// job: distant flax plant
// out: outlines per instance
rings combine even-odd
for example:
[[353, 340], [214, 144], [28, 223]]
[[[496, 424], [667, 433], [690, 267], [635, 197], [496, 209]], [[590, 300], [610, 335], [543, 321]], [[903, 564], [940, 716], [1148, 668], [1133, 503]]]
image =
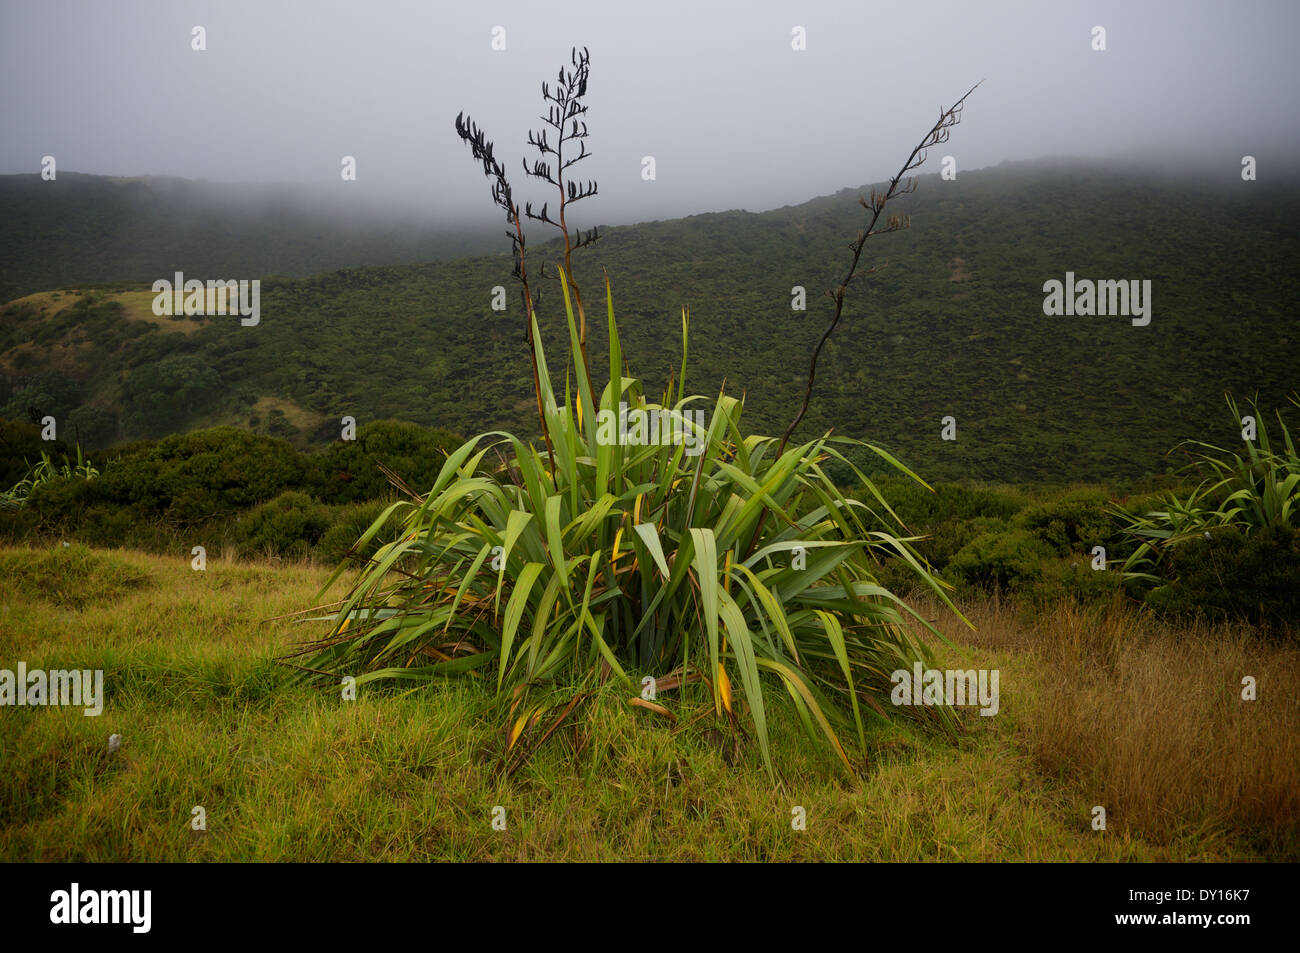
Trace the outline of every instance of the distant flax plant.
[[[633, 704], [673, 723], [695, 697], [740, 735], [752, 728], [766, 770], [774, 772], [769, 743], [770, 691], [784, 689], [796, 718], [852, 771], [865, 761], [869, 723], [889, 717], [890, 673], [932, 659], [910, 629], [913, 622], [940, 633], [875, 577], [879, 556], [900, 559], [951, 607], [945, 588], [916, 554], [901, 522], [869, 479], [840, 450], [863, 446], [919, 481], [887, 453], [862, 442], [827, 435], [786, 447], [807, 405], [820, 346], [814, 354], [804, 406], [781, 439], [744, 433], [740, 399], [690, 395], [686, 383], [689, 321], [683, 310], [681, 367], [655, 404], [625, 364], [607, 277], [608, 374], [594, 382], [587, 345], [585, 309], [572, 269], [572, 253], [598, 236], [573, 230], [568, 216], [575, 204], [596, 194], [596, 183], [578, 184], [569, 171], [586, 157], [589, 52], [575, 50], [553, 87], [542, 85], [549, 112], [527, 142], [539, 155], [524, 171], [558, 191], [556, 208], [520, 205], [490, 140], [463, 112], [454, 127], [482, 167], [510, 227], [544, 450], [503, 431], [477, 435], [450, 454], [433, 486], [389, 506], [357, 543], [357, 551], [395, 520], [402, 534], [363, 564], [346, 598], [327, 607], [330, 632], [291, 657], [310, 656], [299, 666], [318, 675], [422, 684], [447, 676], [468, 676], [492, 683], [503, 713], [502, 767], [511, 774], [611, 678]], [[524, 229], [526, 220], [555, 227], [563, 237], [563, 261], [555, 263], [570, 338], [563, 396], [554, 390], [536, 317], [537, 294]], [[905, 224], [894, 218], [875, 228], [888, 201], [910, 188], [899, 183], [958, 119], [961, 102], [944, 112], [886, 191], [866, 200], [870, 221], [855, 243], [852, 268], [835, 293], [834, 328], [867, 237]], [[654, 412], [692, 440], [612, 440], [602, 425], [624, 403], [633, 411]], [[866, 488], [867, 503], [846, 496], [822, 469], [832, 459], [849, 467]], [[912, 710], [912, 716], [952, 726], [949, 709]], [[321, 593], [350, 565], [343, 563]], [[691, 406], [710, 408], [701, 419]]]
[[12, 508], [20, 508], [25, 505], [33, 490], [42, 485], [60, 480], [85, 479], [89, 480], [99, 476], [99, 470], [84, 456], [79, 442], [76, 446], [76, 462], [74, 466], [66, 455], [62, 465], [57, 464], [48, 452], [42, 451], [39, 460], [34, 464], [29, 465], [27, 472], [14, 486], [7, 490], [0, 490], [0, 505]]
[[[1174, 574], [1170, 559], [1178, 546], [1211, 535], [1211, 531], [1232, 526], [1246, 532], [1261, 532], [1273, 528], [1292, 530], [1300, 529], [1300, 451], [1279, 410], [1275, 410], [1280, 440], [1270, 437], [1266, 416], [1255, 402], [1248, 404], [1259, 426], [1256, 440], [1244, 440], [1244, 450], [1230, 450], [1203, 441], [1187, 440], [1174, 449], [1190, 450], [1193, 459], [1180, 472], [1203, 477], [1189, 493], [1163, 492], [1159, 508], [1137, 513], [1123, 506], [1113, 505], [1110, 511], [1121, 520], [1123, 537], [1134, 548], [1121, 567], [1127, 578], [1137, 581], [1142, 587], [1165, 585]], [[1230, 395], [1224, 395], [1235, 427], [1244, 419], [1238, 404]], [[1300, 408], [1300, 393], [1289, 397], [1290, 402]]]

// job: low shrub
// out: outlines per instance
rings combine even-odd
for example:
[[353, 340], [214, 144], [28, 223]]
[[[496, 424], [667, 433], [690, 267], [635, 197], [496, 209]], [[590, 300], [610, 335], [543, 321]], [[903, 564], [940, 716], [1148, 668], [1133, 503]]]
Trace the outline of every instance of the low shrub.
[[1027, 592], [1028, 600], [1035, 607], [1045, 607], [1068, 602], [1083, 606], [1098, 605], [1112, 601], [1124, 591], [1124, 575], [1114, 567], [1108, 565], [1105, 571], [1094, 568], [1092, 557], [1085, 555], [1072, 555], [1042, 562], [1040, 579]]
[[1246, 620], [1275, 632], [1300, 631], [1300, 529], [1274, 525], [1246, 531], [1234, 526], [1219, 527], [1169, 549], [1173, 579], [1148, 591], [1145, 602], [1158, 610], [1183, 617], [1202, 615], [1214, 621], [1233, 618]]
[[1058, 553], [1053, 546], [1027, 529], [1012, 527], [983, 533], [961, 548], [947, 565], [946, 573], [952, 581], [993, 592], [1030, 591], [1042, 581], [1044, 563], [1058, 558]]
[[1081, 488], [1067, 491], [1038, 504], [1030, 506], [1015, 516], [1013, 523], [1049, 545], [1062, 557], [1090, 551], [1093, 546], [1111, 544], [1116, 528], [1114, 517], [1108, 512], [1109, 496], [1106, 491], [1096, 488]]
[[243, 554], [261, 554], [300, 558], [308, 556], [331, 526], [331, 514], [328, 508], [301, 491], [288, 491], [268, 502], [254, 507], [240, 517], [234, 536], [234, 543]]
[[159, 523], [176, 530], [190, 530], [210, 521], [228, 518], [238, 510], [264, 502], [287, 490], [303, 488], [309, 469], [308, 461], [284, 441], [226, 427], [167, 437], [155, 443], [140, 442], [96, 458], [107, 459], [98, 478], [62, 486], [43, 486], [33, 491], [29, 500], [46, 526], [71, 533], [84, 523], [119, 519], [118, 513], [126, 512], [130, 523], [144, 526]]
[[358, 427], [355, 440], [334, 442], [320, 454], [315, 489], [317, 497], [328, 504], [380, 499], [391, 496], [395, 492], [380, 464], [395, 472], [409, 487], [418, 492], [432, 486], [448, 454], [464, 443], [461, 438], [443, 429], [430, 429], [412, 423], [390, 420], [366, 422]]
[[[1194, 456], [1187, 470], [1205, 477], [1190, 493], [1169, 492], [1113, 510], [1133, 548], [1123, 566], [1130, 590], [1160, 611], [1177, 615], [1202, 614], [1212, 618], [1236, 617], [1275, 630], [1296, 630], [1300, 625], [1300, 560], [1297, 556], [1297, 536], [1300, 532], [1300, 454], [1280, 410], [1275, 413], [1280, 439], [1271, 438], [1265, 417], [1253, 403], [1249, 417], [1244, 417], [1231, 396], [1227, 400], [1234, 427], [1242, 427], [1243, 444], [1234, 451], [1199, 441], [1186, 441]], [[1250, 432], [1242, 421], [1250, 419], [1257, 422], [1257, 432]], [[1290, 400], [1300, 407], [1300, 396]]]
[[317, 543], [314, 553], [315, 558], [326, 563], [337, 564], [352, 556], [361, 561], [368, 560], [380, 547], [396, 541], [397, 529], [394, 525], [386, 532], [381, 532], [361, 545], [357, 545], [365, 532], [379, 517], [388, 504], [384, 500], [330, 507], [331, 525]]

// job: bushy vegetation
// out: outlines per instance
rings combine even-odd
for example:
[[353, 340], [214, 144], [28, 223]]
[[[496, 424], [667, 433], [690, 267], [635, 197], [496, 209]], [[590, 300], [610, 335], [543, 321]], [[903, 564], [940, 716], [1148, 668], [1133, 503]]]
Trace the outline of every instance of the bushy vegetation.
[[1221, 527], [1171, 548], [1166, 565], [1167, 577], [1144, 594], [1147, 605], [1177, 616], [1188, 617], [1200, 614], [1216, 620], [1244, 619], [1272, 630], [1300, 630], [1300, 528], [1272, 525], [1247, 531], [1235, 526]]
[[306, 556], [330, 528], [327, 510], [306, 494], [298, 491], [286, 491], [268, 502], [252, 508], [241, 520], [239, 537], [248, 547], [271, 554], [283, 553], [300, 558]]
[[[187, 552], [196, 545], [251, 557], [273, 555], [337, 562], [350, 552], [362, 530], [379, 514], [375, 506], [394, 494], [383, 469], [418, 486], [432, 481], [451, 449], [462, 443], [457, 436], [398, 421], [373, 421], [358, 426], [355, 441], [340, 440], [315, 453], [300, 452], [284, 440], [232, 428], [220, 428], [138, 442], [92, 453], [85, 461], [61, 452], [62, 466], [39, 438], [39, 428], [14, 422], [0, 423], [0, 437], [16, 452], [35, 449], [43, 462], [25, 472], [10, 464], [5, 472], [14, 479], [4, 494], [11, 505], [0, 507], [0, 535], [12, 541], [50, 537], [74, 539], [97, 546], [139, 548], [157, 552]], [[357, 554], [366, 556], [383, 540], [382, 536]]]
[[381, 499], [392, 490], [388, 476], [380, 465], [399, 476], [407, 485], [417, 488], [430, 486], [440, 471], [447, 454], [463, 442], [462, 438], [444, 429], [430, 429], [406, 422], [385, 420], [366, 423], [358, 428], [355, 440], [334, 440], [319, 457], [318, 497], [324, 502], [339, 503]]
[[[1269, 628], [1297, 630], [1300, 625], [1300, 454], [1279, 408], [1275, 413], [1280, 441], [1270, 438], [1267, 417], [1254, 402], [1249, 415], [1243, 416], [1235, 400], [1227, 398], [1234, 426], [1242, 426], [1244, 451], [1233, 451], [1199, 440], [1184, 444], [1194, 458], [1185, 470], [1190, 475], [1203, 477], [1189, 493], [1165, 493], [1156, 506], [1116, 508], [1132, 550], [1124, 565], [1127, 576], [1148, 603], [1160, 609], [1184, 615], [1203, 613], [1217, 617], [1242, 617]], [[1292, 396], [1292, 403], [1300, 407], [1300, 398]]]
[[[827, 345], [804, 433], [836, 432], [884, 446], [932, 482], [966, 481], [1116, 484], [1166, 470], [1168, 448], [1190, 435], [1213, 435], [1221, 426], [1221, 392], [1254, 393], [1275, 407], [1293, 387], [1300, 349], [1290, 303], [1300, 299], [1299, 189], [1290, 181], [1211, 189], [1164, 181], [1159, 174], [1089, 162], [1038, 162], [962, 172], [953, 183], [922, 175], [920, 189], [897, 204], [926, 230], [890, 235], [887, 258], [847, 306], [843, 328]], [[131, 317], [101, 288], [94, 306], [66, 294], [42, 317], [29, 302], [0, 310], [0, 400], [26, 421], [24, 393], [41, 373], [60, 373], [76, 385], [79, 402], [125, 417], [119, 375], [175, 354], [194, 354], [220, 377], [219, 398], [177, 429], [250, 423], [249, 396], [282, 398], [318, 418], [401, 419], [466, 434], [499, 427], [527, 439], [540, 438], [526, 344], [515, 320], [520, 298], [512, 286], [508, 314], [493, 311], [491, 288], [510, 285], [511, 256], [496, 254], [450, 262], [360, 268], [262, 283], [262, 323], [251, 329], [212, 319], [187, 334]], [[846, 241], [860, 226], [855, 190], [757, 214], [736, 210], [606, 229], [586, 254], [590, 274], [613, 276], [625, 352], [639, 356], [641, 377], [659, 391], [675, 369], [677, 314], [690, 304], [696, 389], [746, 394], [746, 417], [757, 432], [780, 434], [807, 383], [804, 362], [822, 330], [819, 291], [834, 282]], [[1062, 275], [1062, 261], [1089, 277], [1155, 276], [1152, 324], [1136, 329], [1122, 318], [1046, 318], [1042, 313], [1042, 282]], [[547, 338], [564, 339], [560, 309], [539, 304], [538, 323]], [[940, 419], [950, 413], [959, 421], [956, 442], [939, 440]], [[288, 269], [253, 261], [234, 274], [251, 277]], [[316, 426], [291, 420], [290, 439], [309, 443]], [[808, 292], [808, 312], [791, 310], [795, 285]], [[591, 327], [590, 347], [607, 348], [602, 321]], [[170, 256], [139, 277], [171, 276]], [[532, 250], [550, 260], [562, 249], [539, 241]], [[341, 267], [322, 258], [313, 270]]]
[[0, 507], [13, 509], [23, 507], [31, 495], [45, 486], [60, 482], [94, 479], [100, 472], [84, 459], [80, 446], [76, 451], [76, 463], [72, 462], [65, 454], [63, 463], [59, 464], [48, 451], [42, 450], [39, 459], [31, 465], [23, 477], [6, 490], [0, 490]]
[[1021, 527], [1009, 528], [999, 531], [989, 531], [978, 536], [956, 553], [947, 568], [953, 576], [969, 584], [1000, 592], [1028, 589], [1041, 581], [1043, 564], [1056, 556], [1054, 549], [1038, 536]]
[[473, 223], [420, 220], [416, 214], [396, 208], [381, 214], [335, 194], [306, 195], [291, 189], [146, 176], [128, 179], [59, 170], [57, 181], [44, 181], [39, 174], [0, 175], [0, 301], [69, 284], [169, 278], [182, 261], [188, 277], [215, 278], [305, 275], [346, 267], [450, 259], [490, 249], [500, 232]]
[[[1188, 622], [1195, 615], [1249, 622], [1275, 632], [1300, 633], [1300, 565], [1295, 561], [1300, 524], [1300, 462], [1288, 424], [1278, 410], [1272, 432], [1258, 405], [1252, 403], [1249, 414], [1259, 430], [1237, 453], [1203, 441], [1187, 441], [1174, 449], [1192, 452], [1192, 463], [1168, 477], [1126, 485], [1058, 487], [1040, 486], [937, 485], [935, 493], [916, 492], [897, 480], [877, 483], [917, 539], [916, 550], [965, 598], [995, 593], [1038, 613], [1063, 602], [1096, 606], [1125, 595], [1162, 614]], [[882, 566], [881, 578], [896, 586], [907, 586], [906, 566]], [[1231, 397], [1228, 402], [1234, 426], [1242, 427], [1241, 411]]]
[[[937, 484], [933, 493], [914, 494], [891, 482], [880, 486], [911, 532], [921, 537], [915, 546], [938, 574], [968, 598], [982, 593], [1006, 596], [1034, 608], [1064, 600], [1087, 604], [1111, 600], [1122, 583], [1117, 574], [1093, 571], [1093, 546], [1105, 547], [1109, 561], [1122, 541], [1117, 534], [1119, 523], [1109, 510], [1120, 489], [1094, 486], [1054, 487], [1015, 487], [968, 484]], [[886, 578], [894, 579], [895, 568], [886, 568]]]

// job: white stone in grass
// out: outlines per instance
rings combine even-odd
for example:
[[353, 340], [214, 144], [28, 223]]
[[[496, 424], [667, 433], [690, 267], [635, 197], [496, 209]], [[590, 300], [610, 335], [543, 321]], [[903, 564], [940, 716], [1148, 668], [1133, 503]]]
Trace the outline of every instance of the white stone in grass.
[[121, 735], [113, 732], [108, 739], [108, 750], [110, 754], [117, 752], [121, 746]]

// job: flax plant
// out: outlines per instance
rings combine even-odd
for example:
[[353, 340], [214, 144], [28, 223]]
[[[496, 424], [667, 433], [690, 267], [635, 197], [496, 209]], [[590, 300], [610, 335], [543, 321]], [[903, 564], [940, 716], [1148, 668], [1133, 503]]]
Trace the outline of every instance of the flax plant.
[[[1202, 441], [1186, 441], [1178, 447], [1188, 449], [1194, 457], [1183, 472], [1203, 475], [1201, 482], [1183, 496], [1172, 490], [1163, 497], [1162, 508], [1139, 513], [1117, 506], [1112, 511], [1123, 523], [1122, 533], [1135, 548], [1122, 567], [1128, 577], [1148, 583], [1162, 583], [1170, 548], [1207, 533], [1217, 527], [1235, 526], [1245, 531], [1260, 530], [1271, 526], [1300, 527], [1300, 454], [1280, 411], [1275, 413], [1282, 442], [1271, 439], [1265, 419], [1254, 402], [1250, 405], [1257, 423], [1257, 441], [1244, 441], [1244, 450], [1233, 451]], [[1226, 399], [1235, 427], [1243, 420], [1237, 402], [1229, 395]], [[1293, 396], [1290, 401], [1300, 408], [1300, 397]]]
[[[556, 138], [529, 135], [544, 158], [525, 170], [560, 189], [559, 217], [520, 209], [490, 142], [462, 113], [455, 126], [493, 182], [493, 197], [510, 221], [545, 450], [503, 431], [480, 434], [450, 453], [432, 487], [389, 506], [357, 542], [358, 551], [394, 522], [401, 534], [363, 564], [344, 600], [328, 607], [329, 633], [295, 652], [299, 667], [317, 675], [416, 685], [455, 675], [491, 684], [504, 710], [505, 762], [512, 771], [605, 681], [616, 680], [634, 703], [672, 721], [690, 695], [737, 729], [751, 728], [769, 774], [769, 692], [784, 689], [805, 729], [824, 740], [848, 769], [865, 759], [869, 721], [890, 717], [891, 673], [932, 659], [913, 626], [941, 633], [876, 578], [880, 558], [901, 560], [952, 609], [946, 590], [912, 549], [912, 538], [874, 485], [843, 452], [863, 447], [914, 479], [920, 479], [881, 448], [828, 434], [788, 447], [789, 438], [747, 434], [742, 427], [743, 401], [726, 394], [692, 396], [686, 389], [689, 319], [682, 311], [682, 368], [655, 403], [626, 368], [608, 276], [604, 286], [609, 348], [606, 380], [593, 380], [586, 344], [586, 318], [572, 273], [571, 252], [594, 236], [571, 241], [565, 212], [572, 203], [596, 192], [565, 179], [564, 170], [587, 155], [581, 115], [589, 68], [587, 53], [574, 51], [574, 71], [561, 73], [547, 121]], [[563, 394], [556, 394], [539, 330], [525, 254], [523, 218], [556, 225], [564, 235], [564, 261], [556, 266], [567, 322], [569, 353]], [[623, 406], [670, 421], [686, 439], [610, 439], [606, 424]], [[866, 488], [867, 503], [842, 493], [822, 467], [832, 460], [849, 467]], [[951, 710], [914, 709], [914, 716], [951, 728]], [[656, 679], [653, 700], [640, 695], [644, 676]], [[322, 595], [350, 565], [345, 561], [321, 590]], [[562, 146], [572, 140], [581, 145], [565, 159]]]

